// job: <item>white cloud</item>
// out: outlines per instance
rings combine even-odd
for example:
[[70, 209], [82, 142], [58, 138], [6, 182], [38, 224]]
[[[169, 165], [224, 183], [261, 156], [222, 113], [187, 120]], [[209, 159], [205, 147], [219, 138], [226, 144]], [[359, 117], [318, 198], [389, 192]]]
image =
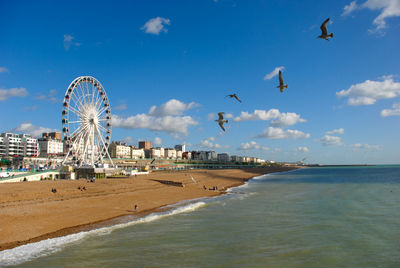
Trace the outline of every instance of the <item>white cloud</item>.
[[118, 110], [122, 111], [127, 109], [127, 105], [126, 104], [123, 104], [113, 107], [113, 110]]
[[112, 118], [112, 125], [117, 128], [136, 129], [141, 128], [148, 129], [152, 131], [158, 131], [165, 132], [175, 137], [179, 134], [188, 135], [188, 127], [198, 125], [198, 122], [194, 120], [191, 116], [181, 116], [183, 111], [187, 110], [197, 105], [193, 102], [188, 104], [185, 104], [177, 100], [173, 99], [158, 107], [156, 106], [152, 106], [148, 114], [139, 114], [125, 118], [115, 115]]
[[271, 109], [267, 111], [265, 110], [256, 110], [252, 113], [246, 112], [241, 112], [240, 116], [234, 118], [233, 121], [236, 122], [262, 120], [264, 121], [274, 119], [276, 120], [271, 121], [271, 125], [277, 127], [284, 127], [292, 125], [299, 123], [306, 122], [306, 120], [302, 118], [299, 114], [293, 113], [282, 113], [277, 109]]
[[353, 150], [357, 151], [358, 150], [370, 150], [374, 151], [375, 150], [379, 150], [381, 149], [380, 146], [376, 145], [362, 144], [359, 143], [350, 145], [353, 149]]
[[200, 147], [211, 149], [229, 148], [231, 146], [227, 145], [221, 145], [217, 143], [213, 143], [214, 140], [215, 142], [215, 138], [214, 137], [210, 137], [207, 139], [201, 140], [198, 145]]
[[336, 92], [337, 97], [348, 97], [348, 104], [353, 106], [360, 105], [369, 105], [374, 104], [377, 100], [381, 99], [385, 99], [394, 98], [400, 95], [400, 83], [394, 81], [392, 76], [385, 76], [383, 81], [376, 81], [366, 80], [365, 82], [353, 85], [349, 89]]
[[241, 112], [240, 116], [234, 118], [233, 121], [238, 122], [247, 121], [264, 120], [269, 120], [271, 119], [278, 118], [281, 113], [280, 113], [278, 109], [270, 109], [269, 111], [261, 110], [253, 110], [255, 111], [251, 114], [247, 112]]
[[375, 24], [375, 29], [369, 31], [373, 33], [382, 31], [387, 25], [386, 20], [389, 18], [396, 17], [400, 16], [400, 0], [368, 0], [361, 4], [357, 5], [356, 1], [352, 1], [350, 4], [345, 6], [343, 11], [342, 16], [350, 15], [354, 10], [361, 9], [367, 9], [375, 11], [376, 10], [380, 11], [380, 13], [373, 21], [374, 26]]
[[279, 139], [300, 139], [309, 138], [310, 134], [297, 130], [293, 130], [289, 129], [288, 130], [284, 130], [281, 128], [272, 127], [268, 127], [268, 128], [258, 135], [256, 137], [260, 138]]
[[169, 134], [181, 134], [188, 135], [188, 128], [199, 123], [190, 116], [171, 116], [157, 117], [145, 114], [137, 114], [137, 115], [124, 118], [114, 115], [112, 118], [112, 123], [113, 127], [119, 128], [134, 129], [142, 128], [147, 129], [154, 131], [158, 131], [165, 132]]
[[400, 116], [400, 103], [396, 103], [398, 104], [393, 104], [392, 109], [385, 109], [381, 111], [381, 115], [382, 117], [393, 116]]
[[4, 67], [0, 67], [0, 73], [7, 72], [8, 72], [8, 69]]
[[239, 150], [256, 150], [260, 149], [261, 146], [254, 141], [250, 141], [252, 142], [242, 143], [238, 149]]
[[50, 89], [48, 94], [44, 94], [38, 95], [35, 97], [35, 99], [40, 100], [48, 101], [56, 103], [57, 101], [58, 103], [58, 100], [56, 96], [57, 92], [56, 90], [52, 89]]
[[322, 145], [327, 146], [339, 146], [343, 145], [343, 143], [341, 139], [341, 137], [329, 135], [326, 135], [319, 140], [316, 140], [322, 143]]
[[165, 32], [169, 31], [165, 28], [165, 25], [170, 25], [170, 19], [168, 19], [160, 17], [155, 17], [157, 18], [153, 18], [146, 22], [141, 28], [141, 30], [142, 30], [146, 33], [158, 35], [161, 31]]
[[75, 39], [72, 35], [66, 34], [64, 34], [64, 40], [63, 42], [65, 50], [68, 51], [72, 45], [73, 46], [79, 47], [81, 44], [79, 42], [75, 42], [74, 39]]
[[356, 2], [357, 1], [353, 1], [348, 5], [346, 5], [343, 9], [343, 11], [342, 16], [346, 16], [350, 14], [358, 8], [358, 6]]
[[252, 141], [245, 143], [241, 143], [240, 148], [239, 146], [238, 150], [266, 150], [264, 151], [270, 150], [270, 148], [265, 146], [262, 146], [258, 144], [254, 141]]
[[375, 31], [378, 31], [387, 27], [386, 22], [386, 18], [396, 17], [400, 16], [400, 0], [367, 0], [362, 6], [363, 8], [367, 8], [371, 10], [379, 10], [382, 12], [374, 19], [373, 24], [377, 26], [376, 27]]
[[305, 147], [300, 147], [296, 148], [297, 153], [298, 152], [302, 152], [306, 153], [309, 152], [309, 148], [304, 146]]
[[35, 137], [41, 137], [43, 132], [59, 132], [59, 130], [55, 129], [46, 128], [41, 126], [36, 126], [29, 122], [27, 122], [21, 124], [15, 128], [10, 131], [12, 132], [25, 134], [29, 134]]
[[264, 80], [269, 80], [273, 78], [274, 77], [279, 74], [279, 70], [284, 70], [285, 67], [283, 66], [278, 66], [280, 67], [276, 67], [273, 71], [268, 74], [264, 76]]
[[271, 121], [270, 125], [277, 127], [284, 127], [296, 124], [297, 123], [302, 123], [307, 121], [301, 117], [299, 114], [293, 113], [281, 113], [278, 118], [278, 119]]
[[162, 139], [159, 137], [155, 137], [153, 141], [153, 144], [156, 145], [161, 145], [162, 143]]
[[149, 115], [156, 116], [181, 115], [184, 111], [185, 111], [193, 108], [198, 106], [198, 104], [194, 102], [187, 104], [175, 99], [171, 99], [159, 107], [155, 106], [152, 106], [149, 111]]
[[3, 101], [9, 99], [7, 98], [16, 97], [24, 97], [28, 95], [26, 88], [13, 88], [9, 89], [0, 89], [0, 101]]
[[338, 128], [340, 129], [336, 129], [329, 131], [326, 132], [327, 135], [338, 134], [342, 134], [344, 133], [344, 129], [342, 128]]

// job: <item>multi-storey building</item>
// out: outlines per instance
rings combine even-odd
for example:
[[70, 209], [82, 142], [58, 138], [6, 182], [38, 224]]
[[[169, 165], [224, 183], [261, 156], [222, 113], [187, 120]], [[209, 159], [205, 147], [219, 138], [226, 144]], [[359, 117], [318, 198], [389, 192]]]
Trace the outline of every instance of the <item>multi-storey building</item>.
[[47, 157], [51, 155], [62, 155], [64, 150], [63, 142], [61, 140], [61, 133], [57, 132], [54, 132], [50, 133], [42, 133], [42, 138], [39, 138], [38, 140], [40, 151], [40, 156], [43, 157]]
[[42, 133], [42, 138], [49, 138], [55, 140], [61, 140], [61, 132], [44, 132], [46, 133]]
[[161, 155], [161, 151], [160, 148], [152, 148], [147, 151], [149, 151], [149, 155], [145, 157], [152, 158], [158, 158], [156, 159], [162, 158], [165, 156]]
[[139, 144], [139, 149], [141, 149], [148, 150], [152, 148], [152, 142], [146, 141], [139, 141], [138, 146]]
[[176, 151], [175, 149], [171, 148], [165, 148], [165, 153], [164, 155], [166, 159], [175, 159], [177, 158]]
[[229, 154], [225, 153], [221, 153], [217, 155], [217, 158], [219, 162], [229, 162], [230, 160]]
[[131, 158], [134, 159], [141, 159], [145, 158], [145, 153], [143, 149], [139, 149], [134, 146], [131, 146]]
[[241, 160], [240, 161], [240, 156], [234, 155], [233, 154], [230, 158], [232, 162], [240, 162]]
[[0, 133], [0, 138], [1, 136], [0, 143], [0, 154], [7, 156], [32, 156], [37, 157], [39, 154], [39, 145], [37, 139], [27, 134]]
[[182, 158], [185, 159], [190, 159], [188, 160], [192, 159], [192, 153], [190, 152], [183, 152], [182, 154]]
[[131, 146], [129, 146], [125, 143], [119, 142], [112, 142], [109, 146], [108, 148], [110, 155], [111, 158], [131, 158]]
[[176, 158], [178, 159], [182, 159], [183, 153], [181, 150], [176, 150]]
[[179, 151], [177, 150], [179, 150], [183, 152], [186, 152], [186, 145], [184, 144], [182, 145], [175, 145], [174, 149], [175, 147], [175, 150]]

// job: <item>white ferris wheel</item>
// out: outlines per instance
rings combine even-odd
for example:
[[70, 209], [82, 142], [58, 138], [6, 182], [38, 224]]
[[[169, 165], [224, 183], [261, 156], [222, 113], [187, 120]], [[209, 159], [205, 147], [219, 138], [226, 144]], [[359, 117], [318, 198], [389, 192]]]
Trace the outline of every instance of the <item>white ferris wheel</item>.
[[90, 76], [80, 76], [72, 81], [67, 90], [64, 97], [62, 115], [62, 130], [67, 149], [67, 154], [62, 164], [70, 163], [76, 166], [95, 166], [104, 164], [104, 159], [108, 157], [112, 166], [114, 165], [109, 154], [108, 149], [111, 138], [111, 110], [109, 101], [106, 92], [98, 80]]

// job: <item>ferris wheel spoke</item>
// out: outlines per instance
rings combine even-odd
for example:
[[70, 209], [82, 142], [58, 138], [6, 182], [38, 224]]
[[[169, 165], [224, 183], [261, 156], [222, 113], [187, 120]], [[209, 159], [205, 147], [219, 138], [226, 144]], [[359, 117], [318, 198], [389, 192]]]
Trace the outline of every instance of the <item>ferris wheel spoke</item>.
[[88, 118], [87, 115], [84, 114], [78, 110], [73, 107], [70, 106], [69, 109], [74, 113], [80, 117], [83, 118], [81, 117], [85, 118]]
[[80, 83], [79, 83], [78, 87], [79, 87], [81, 94], [82, 101], [83, 105], [87, 103], [86, 100], [86, 93], [84, 89], [82, 84], [84, 83], [82, 82]]
[[101, 125], [100, 124], [98, 125], [99, 129], [100, 129], [106, 132], [107, 132], [107, 129]]
[[76, 121], [69, 121], [69, 123], [82, 123], [82, 121], [80, 120]]
[[71, 99], [72, 100], [73, 100], [75, 104], [75, 105], [79, 105], [82, 106], [83, 104], [81, 100], [77, 94], [78, 94], [77, 90], [76, 88], [73, 92], [72, 90]]
[[101, 117], [101, 115], [107, 110], [105, 109], [107, 108], [103, 107], [98, 111], [97, 116], [100, 117]]

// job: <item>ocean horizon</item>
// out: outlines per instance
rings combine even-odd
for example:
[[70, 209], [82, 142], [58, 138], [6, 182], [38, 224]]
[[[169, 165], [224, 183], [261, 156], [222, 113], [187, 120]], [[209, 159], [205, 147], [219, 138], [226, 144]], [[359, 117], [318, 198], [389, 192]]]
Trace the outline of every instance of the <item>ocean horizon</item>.
[[229, 189], [227, 194], [216, 197], [184, 201], [167, 207], [162, 211], [115, 225], [41, 241], [0, 252], [0, 266], [37, 267], [107, 267], [111, 266], [156, 267], [311, 267], [397, 267], [400, 263], [400, 231], [398, 227], [400, 223], [400, 165], [377, 165], [379, 166], [306, 168], [287, 172], [267, 174], [255, 177], [243, 185]]

